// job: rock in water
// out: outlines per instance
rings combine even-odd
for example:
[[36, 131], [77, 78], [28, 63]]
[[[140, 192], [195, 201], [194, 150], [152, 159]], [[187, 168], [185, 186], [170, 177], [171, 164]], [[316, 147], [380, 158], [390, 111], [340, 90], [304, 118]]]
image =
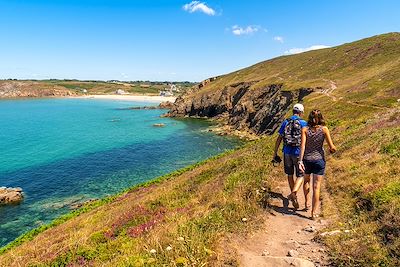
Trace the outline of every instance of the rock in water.
[[163, 109], [171, 109], [174, 105], [172, 102], [168, 101], [163, 101], [165, 102], [161, 102], [158, 107], [158, 108]]
[[152, 125], [155, 127], [163, 127], [166, 125], [163, 123], [156, 123]]
[[16, 188], [12, 188], [0, 187], [0, 204], [8, 204], [19, 203], [23, 198], [23, 196], [22, 189], [18, 187]]

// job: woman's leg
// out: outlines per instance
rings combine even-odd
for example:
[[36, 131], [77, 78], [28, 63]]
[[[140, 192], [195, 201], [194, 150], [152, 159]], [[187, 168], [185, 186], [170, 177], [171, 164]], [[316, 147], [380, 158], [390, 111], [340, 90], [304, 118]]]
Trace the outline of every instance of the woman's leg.
[[312, 207], [312, 211], [311, 213], [312, 217], [316, 215], [318, 208], [319, 210], [320, 202], [320, 190], [323, 177], [323, 175], [317, 175], [313, 174], [313, 194]]
[[310, 183], [311, 175], [309, 174], [305, 174], [304, 177], [303, 189], [304, 193], [305, 203], [305, 209], [308, 209], [309, 207], [310, 198], [309, 194], [310, 190]]

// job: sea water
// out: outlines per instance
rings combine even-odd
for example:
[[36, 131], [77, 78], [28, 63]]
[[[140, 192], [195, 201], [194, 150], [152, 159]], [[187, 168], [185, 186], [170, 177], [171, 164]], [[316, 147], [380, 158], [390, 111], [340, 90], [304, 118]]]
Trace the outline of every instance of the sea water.
[[[25, 196], [23, 202], [17, 205], [0, 206], [0, 246], [6, 244], [25, 232], [49, 222], [57, 217], [70, 211], [78, 203], [115, 194], [126, 188], [192, 164], [237, 146], [241, 143], [236, 139], [218, 136], [207, 131], [208, 123], [200, 120], [159, 118], [167, 110], [133, 110], [128, 107], [156, 104], [113, 100], [85, 99], [29, 99], [25, 100], [0, 100], [0, 186], [13, 187], [22, 187]], [[163, 123], [165, 127], [154, 127], [158, 123]]]

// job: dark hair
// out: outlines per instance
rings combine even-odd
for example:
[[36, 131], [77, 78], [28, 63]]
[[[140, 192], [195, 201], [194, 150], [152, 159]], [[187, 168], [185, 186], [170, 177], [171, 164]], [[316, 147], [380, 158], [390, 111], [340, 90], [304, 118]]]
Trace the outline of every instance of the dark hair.
[[310, 127], [314, 127], [319, 125], [323, 126], [325, 125], [325, 121], [320, 110], [316, 109], [310, 112], [308, 119], [308, 126]]

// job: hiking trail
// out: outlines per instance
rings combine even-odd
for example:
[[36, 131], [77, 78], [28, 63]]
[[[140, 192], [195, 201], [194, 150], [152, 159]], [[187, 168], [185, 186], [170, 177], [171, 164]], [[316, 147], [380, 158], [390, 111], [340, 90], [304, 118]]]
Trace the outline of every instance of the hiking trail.
[[[293, 211], [292, 204], [285, 198], [290, 192], [287, 181], [281, 171], [276, 174], [282, 176], [279, 182], [274, 188], [274, 192], [270, 192], [271, 197], [270, 208], [265, 215], [265, 224], [261, 229], [245, 239], [235, 241], [235, 246], [238, 253], [240, 266], [249, 267], [261, 267], [300, 266], [304, 267], [313, 266], [326, 266], [328, 258], [326, 255], [324, 246], [313, 239], [319, 230], [323, 229], [328, 223], [324, 217], [314, 221], [309, 218], [312, 210], [304, 211], [304, 196], [302, 188], [297, 194], [300, 207], [297, 211]], [[312, 189], [309, 194], [312, 196]]]
[[[338, 87], [337, 83], [335, 81], [324, 79], [324, 81], [329, 82], [329, 88], [326, 88], [318, 92], [329, 97], [334, 101], [336, 102], [337, 101], [343, 99], [343, 97], [340, 97], [338, 98], [332, 94]], [[387, 110], [390, 108], [386, 107], [377, 105], [365, 104], [360, 103], [356, 101], [354, 101], [346, 100], [345, 102], [351, 105], [362, 107], [371, 108], [371, 107], [374, 108], [382, 110]]]

